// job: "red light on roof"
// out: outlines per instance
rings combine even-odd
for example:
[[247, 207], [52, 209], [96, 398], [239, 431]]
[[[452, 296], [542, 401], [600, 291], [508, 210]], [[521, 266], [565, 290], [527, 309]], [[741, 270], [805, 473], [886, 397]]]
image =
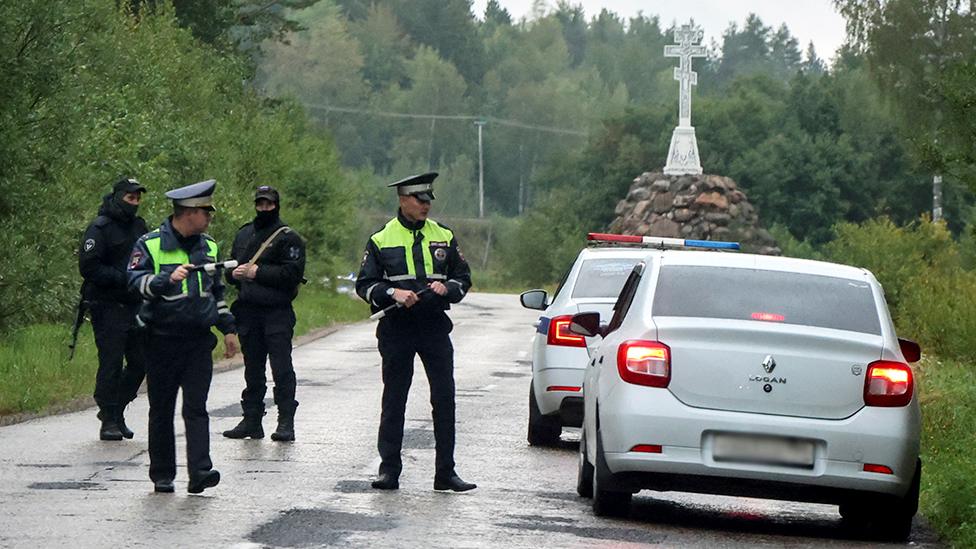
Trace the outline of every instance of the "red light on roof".
[[750, 317], [754, 320], [764, 321], [779, 322], [783, 322], [786, 318], [782, 315], [773, 313], [763, 312], [753, 312]]
[[587, 240], [594, 240], [614, 242], [637, 243], [643, 243], [643, 237], [635, 235], [626, 235], [603, 233], [588, 233]]
[[866, 472], [878, 473], [883, 474], [893, 474], [892, 469], [886, 466], [877, 464], [871, 464], [865, 463], [863, 466], [863, 470]]

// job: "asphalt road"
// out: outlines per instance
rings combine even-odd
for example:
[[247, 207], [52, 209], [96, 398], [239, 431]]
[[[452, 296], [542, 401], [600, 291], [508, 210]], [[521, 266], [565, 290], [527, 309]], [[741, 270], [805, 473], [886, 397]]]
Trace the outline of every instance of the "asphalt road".
[[[218, 433], [237, 424], [243, 376], [240, 369], [216, 375], [210, 395], [212, 460], [223, 475], [220, 485], [199, 496], [187, 495], [180, 421], [177, 426], [179, 474], [176, 494], [154, 494], [147, 475], [146, 398], [142, 394], [126, 415], [137, 437], [123, 442], [98, 442], [94, 409], [0, 428], [0, 547], [311, 547], [316, 546], [439, 547], [634, 547], [644, 545], [704, 547], [874, 547], [843, 528], [835, 507], [750, 499], [649, 492], [636, 495], [631, 518], [620, 520], [593, 517], [588, 501], [576, 496], [576, 434], [566, 433], [561, 448], [528, 448], [524, 438], [530, 368], [527, 358], [535, 313], [519, 307], [516, 296], [474, 294], [454, 309], [458, 419], [457, 458], [459, 475], [480, 487], [463, 495], [432, 491], [434, 445], [426, 382], [419, 360], [408, 408], [401, 489], [396, 492], [374, 492], [368, 483], [378, 464], [375, 448], [381, 386], [373, 323], [359, 323], [297, 348], [294, 355], [299, 382], [296, 443], [226, 440]], [[932, 531], [918, 520], [911, 544], [916, 547], [940, 547]], [[275, 412], [272, 407], [264, 421], [266, 432], [274, 428]]]

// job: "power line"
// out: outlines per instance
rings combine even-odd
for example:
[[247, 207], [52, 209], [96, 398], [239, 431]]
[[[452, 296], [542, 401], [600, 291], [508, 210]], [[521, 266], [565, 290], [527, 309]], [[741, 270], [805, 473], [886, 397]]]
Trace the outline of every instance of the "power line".
[[518, 121], [491, 117], [468, 115], [446, 115], [405, 113], [323, 105], [305, 103], [304, 106], [314, 109], [323, 110], [327, 112], [335, 112], [367, 115], [394, 118], [438, 120], [485, 121], [493, 124], [552, 133], [585, 137], [589, 134], [583, 131], [524, 123]]

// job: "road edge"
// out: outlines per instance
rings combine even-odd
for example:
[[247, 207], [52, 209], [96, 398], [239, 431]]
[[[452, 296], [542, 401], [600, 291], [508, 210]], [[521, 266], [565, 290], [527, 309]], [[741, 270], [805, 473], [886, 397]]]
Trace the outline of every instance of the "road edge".
[[[93, 396], [84, 396], [52, 405], [39, 412], [23, 412], [6, 415], [0, 415], [0, 428], [46, 417], [76, 412], [95, 407]], [[293, 338], [293, 349], [305, 345], [332, 334], [345, 327], [361, 322], [361, 321], [337, 323], [329, 326], [314, 329], [304, 335]], [[213, 375], [215, 375], [244, 367], [242, 356], [237, 356], [232, 358], [219, 360], [214, 363]], [[144, 394], [146, 390], [145, 381], [139, 388], [139, 394]]]

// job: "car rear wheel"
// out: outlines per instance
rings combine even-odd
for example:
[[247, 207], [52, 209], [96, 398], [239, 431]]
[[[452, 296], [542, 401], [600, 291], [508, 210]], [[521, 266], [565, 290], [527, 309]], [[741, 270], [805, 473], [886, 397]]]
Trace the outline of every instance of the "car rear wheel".
[[600, 438], [599, 431], [596, 435], [596, 463], [594, 469], [592, 486], [593, 510], [597, 516], [622, 517], [629, 515], [632, 498], [632, 493], [628, 491], [620, 491], [608, 489], [610, 487], [612, 475], [606, 463]]
[[917, 512], [920, 487], [921, 465], [921, 460], [918, 460], [915, 473], [909, 490], [904, 497], [896, 498], [885, 496], [878, 496], [845, 503], [840, 505], [839, 511], [845, 522], [852, 526], [859, 528], [867, 528], [869, 535], [873, 538], [884, 541], [904, 541], [909, 538], [914, 516]]
[[593, 481], [594, 469], [593, 465], [589, 463], [587, 456], [585, 429], [581, 433], [579, 448], [577, 480], [577, 491], [578, 495], [584, 498], [589, 498], [593, 497]]
[[533, 446], [554, 446], [559, 440], [562, 426], [558, 417], [546, 416], [540, 412], [535, 395], [534, 386], [530, 383], [529, 409], [529, 413], [527, 439], [528, 443]]

